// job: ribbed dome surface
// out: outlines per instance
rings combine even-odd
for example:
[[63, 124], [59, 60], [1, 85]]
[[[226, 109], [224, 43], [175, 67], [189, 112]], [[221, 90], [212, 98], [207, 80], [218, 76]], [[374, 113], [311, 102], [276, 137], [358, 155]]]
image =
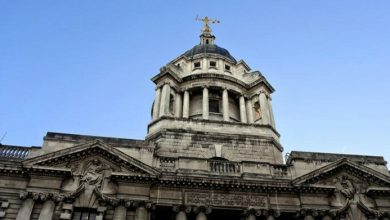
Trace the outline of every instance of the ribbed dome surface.
[[183, 55], [189, 58], [193, 57], [195, 55], [205, 53], [216, 54], [221, 55], [229, 59], [234, 62], [236, 62], [236, 59], [232, 56], [230, 55], [229, 51], [214, 44], [200, 44], [193, 47], [193, 48], [185, 52]]

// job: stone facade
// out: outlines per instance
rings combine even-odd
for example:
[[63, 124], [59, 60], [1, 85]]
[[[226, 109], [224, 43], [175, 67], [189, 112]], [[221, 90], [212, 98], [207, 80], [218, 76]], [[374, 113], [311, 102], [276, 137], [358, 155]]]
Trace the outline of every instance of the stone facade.
[[156, 97], [152, 107], [152, 118], [145, 140], [135, 140], [48, 132], [41, 147], [24, 147], [0, 145], [0, 219], [34, 220], [65, 219], [150, 220], [174, 219], [178, 220], [235, 219], [293, 219], [312, 220], [347, 219], [351, 220], [390, 219], [390, 175], [383, 157], [303, 152], [292, 151], [283, 163], [283, 148], [280, 143], [272, 109], [271, 95], [275, 90], [260, 72], [251, 70], [244, 61], [238, 61], [226, 50], [215, 45], [215, 39], [206, 23], [201, 36], [201, 43], [161, 68], [160, 73], [151, 79], [156, 85]]

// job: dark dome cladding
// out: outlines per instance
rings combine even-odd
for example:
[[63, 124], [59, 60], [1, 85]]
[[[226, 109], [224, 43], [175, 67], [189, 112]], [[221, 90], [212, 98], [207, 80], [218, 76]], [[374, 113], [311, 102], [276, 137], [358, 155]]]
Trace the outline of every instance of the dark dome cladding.
[[195, 55], [204, 53], [217, 54], [225, 57], [234, 62], [236, 62], [236, 59], [232, 56], [230, 55], [229, 51], [214, 44], [200, 44], [193, 47], [193, 48], [185, 52], [183, 55], [189, 58]]

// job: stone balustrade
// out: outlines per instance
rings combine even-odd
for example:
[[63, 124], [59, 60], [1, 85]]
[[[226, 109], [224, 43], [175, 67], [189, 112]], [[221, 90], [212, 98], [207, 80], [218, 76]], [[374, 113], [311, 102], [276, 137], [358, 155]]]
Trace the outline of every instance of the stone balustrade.
[[271, 175], [279, 177], [285, 177], [289, 176], [288, 169], [288, 167], [284, 165], [273, 165], [272, 167], [272, 171]]
[[20, 159], [22, 159], [20, 160], [26, 159], [29, 154], [31, 150], [31, 148], [27, 148], [15, 146], [11, 146], [7, 145], [8, 146], [2, 145], [0, 145], [0, 159], [1, 157], [5, 158]]
[[236, 162], [224, 161], [215, 160], [213, 161], [209, 161], [209, 166], [210, 172], [219, 173], [225, 173], [227, 174], [238, 173], [238, 174], [242, 172], [241, 164]]

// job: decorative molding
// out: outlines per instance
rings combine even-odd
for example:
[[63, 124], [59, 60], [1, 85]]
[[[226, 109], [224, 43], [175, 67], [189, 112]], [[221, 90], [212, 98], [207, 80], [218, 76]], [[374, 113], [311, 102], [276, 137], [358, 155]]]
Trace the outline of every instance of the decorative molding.
[[265, 195], [254, 194], [250, 194], [224, 193], [213, 193], [211, 194], [207, 192], [201, 192], [191, 191], [185, 193], [185, 204], [197, 206], [213, 206], [236, 207], [249, 207], [266, 208], [268, 207], [267, 198]]
[[190, 213], [192, 209], [192, 207], [191, 206], [181, 205], [174, 205], [172, 209], [175, 213], [177, 213], [181, 211], [185, 212], [186, 213]]
[[35, 200], [33, 201], [38, 201], [43, 202], [48, 200], [52, 200], [56, 202], [62, 201], [62, 196], [61, 194], [57, 194], [44, 192], [36, 192], [24, 191], [19, 193], [19, 199], [24, 200], [28, 199], [29, 198]]
[[243, 213], [245, 216], [249, 216], [252, 215], [257, 216], [257, 217], [262, 215], [262, 213], [263, 213], [261, 209], [247, 208], [247, 209], [243, 211]]
[[193, 206], [193, 211], [196, 215], [197, 214], [201, 212], [202, 212], [207, 215], [211, 213], [212, 212], [212, 208], [209, 206], [195, 206], [194, 208]]

